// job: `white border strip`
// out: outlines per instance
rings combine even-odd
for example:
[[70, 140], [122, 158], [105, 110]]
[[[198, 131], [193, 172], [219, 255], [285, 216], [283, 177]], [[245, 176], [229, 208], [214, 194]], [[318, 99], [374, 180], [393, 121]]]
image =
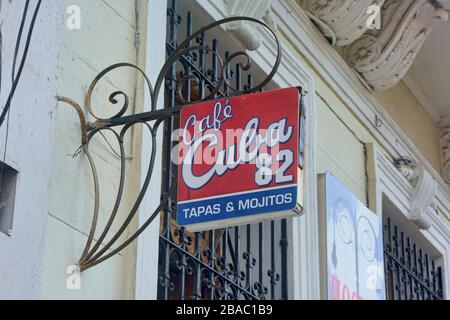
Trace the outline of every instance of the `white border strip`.
[[[160, 220], [158, 216], [153, 222], [142, 234], [137, 240], [136, 267], [135, 300], [157, 300], [159, 241], [159, 232]], [[146, 63], [145, 70], [153, 84], [158, 75], [159, 70], [165, 62], [166, 25], [167, 1], [148, 1], [147, 6], [147, 16]], [[147, 135], [142, 135], [141, 152], [141, 178], [140, 184], [144, 181], [148, 164], [145, 162], [150, 159], [151, 149], [162, 145], [162, 130], [158, 130], [156, 145], [153, 147], [150, 139]], [[148, 192], [143, 200], [139, 210], [139, 225], [142, 225], [148, 218], [160, 201], [160, 192]], [[161, 190], [161, 178], [162, 152], [157, 152], [152, 179], [149, 186], [148, 190]], [[146, 89], [144, 100], [144, 108], [149, 108], [151, 104], [148, 91]], [[164, 93], [162, 89], [160, 95]]]
[[294, 184], [287, 185], [269, 188], [254, 190], [246, 191], [242, 192], [232, 193], [216, 196], [212, 196], [203, 198], [191, 199], [193, 200], [180, 201], [177, 203], [182, 204], [183, 204], [195, 202], [200, 201], [215, 199], [219, 199], [231, 196], [240, 195], [263, 192], [273, 190], [288, 188], [293, 187], [293, 186], [298, 187], [298, 183], [294, 183]]

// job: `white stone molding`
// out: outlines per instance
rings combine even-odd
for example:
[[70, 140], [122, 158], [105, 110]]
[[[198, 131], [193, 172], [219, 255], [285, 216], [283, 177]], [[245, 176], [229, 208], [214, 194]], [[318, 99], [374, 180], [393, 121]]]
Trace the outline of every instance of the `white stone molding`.
[[[245, 16], [264, 20], [272, 29], [276, 30], [276, 25], [273, 20], [271, 12], [271, 4], [272, 0], [225, 0], [227, 7], [227, 16]], [[254, 25], [244, 21], [239, 21], [230, 23], [225, 26], [225, 29], [234, 35], [242, 44], [244, 48], [252, 51], [258, 49], [261, 45], [261, 37], [259, 33], [259, 27], [255, 27]]]
[[[369, 171], [370, 183], [372, 191], [371, 209], [382, 217], [389, 214], [384, 209], [383, 203], [388, 199], [403, 217], [409, 219], [413, 208], [416, 191], [416, 187], [408, 181], [400, 171], [395, 167], [391, 160], [379, 146], [373, 145], [369, 145], [369, 166], [372, 170]], [[450, 202], [442, 189], [438, 187], [431, 202], [436, 207], [434, 211], [429, 208], [427, 219], [431, 223], [431, 227], [427, 230], [421, 230], [420, 233], [425, 237], [428, 242], [442, 257], [443, 270], [447, 270], [450, 263], [450, 225], [441, 216], [450, 211]], [[444, 296], [448, 299], [450, 296], [450, 277], [444, 277]], [[407, 172], [415, 171], [407, 168]]]
[[413, 187], [413, 191], [411, 195], [410, 206], [408, 214], [408, 218], [414, 222], [421, 230], [428, 230], [431, 226], [431, 220], [429, 214], [429, 210], [436, 207], [434, 201], [437, 190], [437, 184], [430, 173], [419, 163], [412, 161], [410, 162], [396, 163], [396, 167], [405, 178], [410, 182]]
[[442, 135], [441, 133], [442, 158], [442, 175], [444, 179], [447, 184], [450, 184], [450, 118], [447, 119], [440, 122]]
[[382, 22], [381, 29], [368, 31], [357, 40], [343, 49], [343, 55], [349, 65], [359, 72], [371, 87], [376, 90], [386, 90], [396, 85], [406, 74], [428, 36], [437, 24], [448, 20], [448, 12], [427, 0], [386, 0], [381, 11]]
[[[136, 272], [135, 295], [136, 300], [157, 300], [159, 243], [159, 233], [160, 219], [158, 216], [145, 231], [141, 235], [137, 240], [136, 259]], [[147, 10], [146, 25], [145, 33], [147, 38], [145, 52], [145, 66], [142, 66], [152, 83], [155, 83], [160, 71], [166, 60], [165, 52], [166, 34], [166, 23], [167, 1], [148, 1], [147, 6], [143, 3], [140, 10]], [[141, 204], [139, 211], [139, 218], [138, 222], [140, 226], [147, 221], [150, 215], [154, 210], [155, 204], [160, 202], [160, 192], [148, 192]], [[141, 165], [140, 180], [138, 183], [143, 183], [147, 174], [148, 160], [151, 156], [152, 149], [154, 148], [149, 135], [142, 133], [141, 138]], [[162, 176], [160, 170], [154, 170], [152, 179], [149, 186], [149, 190], [160, 190], [161, 186]], [[151, 102], [148, 90], [144, 90], [145, 92], [142, 105], [145, 106], [143, 112], [150, 111]], [[155, 160], [155, 168], [162, 168], [162, 157], [161, 152], [157, 152]], [[156, 138], [156, 145], [163, 145], [163, 138], [162, 131], [158, 130]], [[160, 102], [163, 97], [163, 90], [161, 90]]]
[[368, 28], [368, 21], [371, 14], [368, 9], [373, 5], [382, 6], [385, 0], [359, 0], [355, 1], [341, 0], [328, 0], [324, 1], [312, 0], [299, 0], [300, 5], [307, 11], [310, 17], [316, 24], [322, 32], [332, 40], [332, 44], [338, 46], [344, 46], [350, 44], [363, 35]]

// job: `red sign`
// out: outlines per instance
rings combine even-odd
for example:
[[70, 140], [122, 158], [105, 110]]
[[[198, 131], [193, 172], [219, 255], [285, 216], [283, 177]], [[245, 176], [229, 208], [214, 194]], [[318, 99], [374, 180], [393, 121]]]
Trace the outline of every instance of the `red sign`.
[[293, 209], [297, 208], [299, 125], [299, 104], [300, 94], [298, 88], [289, 88], [205, 102], [184, 107], [181, 112], [178, 177], [178, 222], [191, 230], [208, 229], [229, 225], [293, 214]]

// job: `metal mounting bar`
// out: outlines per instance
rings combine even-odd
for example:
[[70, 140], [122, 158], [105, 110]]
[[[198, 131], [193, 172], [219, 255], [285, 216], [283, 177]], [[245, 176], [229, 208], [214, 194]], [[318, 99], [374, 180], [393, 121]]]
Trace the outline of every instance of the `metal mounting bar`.
[[111, 128], [126, 125], [132, 123], [146, 122], [150, 122], [170, 117], [180, 112], [183, 106], [177, 106], [176, 108], [164, 109], [160, 109], [155, 111], [151, 111], [142, 113], [118, 118], [114, 118], [107, 120], [99, 120], [88, 125], [88, 131], [92, 131], [97, 129], [106, 128]]

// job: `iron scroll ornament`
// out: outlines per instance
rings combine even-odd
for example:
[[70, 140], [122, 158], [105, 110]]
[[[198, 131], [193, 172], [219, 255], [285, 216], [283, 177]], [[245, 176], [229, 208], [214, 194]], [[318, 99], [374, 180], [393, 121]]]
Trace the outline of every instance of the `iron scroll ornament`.
[[[281, 62], [282, 52], [280, 42], [276, 34], [268, 25], [261, 21], [250, 17], [230, 17], [213, 23], [202, 28], [180, 43], [168, 58], [161, 70], [153, 87], [150, 80], [142, 69], [130, 63], [119, 63], [110, 66], [98, 74], [90, 85], [86, 95], [85, 102], [88, 114], [96, 120], [93, 124], [88, 122], [81, 106], [69, 98], [58, 96], [57, 100], [71, 106], [77, 111], [81, 126], [81, 145], [80, 150], [88, 160], [92, 174], [94, 191], [94, 204], [91, 228], [85, 246], [78, 263], [81, 272], [93, 267], [111, 258], [132, 243], [152, 222], [168, 203], [170, 198], [175, 192], [177, 183], [174, 174], [170, 178], [171, 184], [167, 191], [161, 195], [161, 201], [147, 220], [138, 230], [122, 243], [114, 248], [113, 247], [134, 218], [149, 187], [155, 165], [156, 153], [156, 136], [159, 128], [164, 121], [180, 112], [183, 106], [190, 103], [210, 100], [216, 97], [222, 87], [226, 87], [232, 95], [237, 95], [253, 93], [260, 91], [273, 79]], [[222, 25], [238, 21], [244, 21], [257, 24], [267, 29], [274, 38], [276, 43], [276, 60], [270, 73], [258, 84], [241, 90], [231, 85], [227, 71], [231, 63], [240, 57], [245, 59], [245, 64], [239, 63], [243, 71], [251, 70], [252, 64], [248, 52], [240, 51], [221, 59], [218, 52], [202, 44], [190, 46], [191, 42], [208, 31]], [[127, 217], [120, 227], [106, 244], [102, 245], [104, 240], [109, 234], [118, 212], [124, 191], [126, 160], [124, 145], [124, 137], [127, 131], [136, 124], [143, 124], [150, 134], [152, 143], [151, 156], [145, 179], [137, 198]], [[177, 99], [182, 103], [175, 108], [169, 108], [157, 109], [159, 94], [165, 80], [175, 63], [195, 50], [203, 50], [217, 57], [220, 72], [216, 82], [209, 85], [209, 94], [194, 100], [183, 95], [183, 86], [190, 82], [200, 80], [198, 75], [194, 72], [183, 76], [178, 82], [176, 93]], [[150, 111], [125, 116], [128, 109], [130, 100], [126, 93], [119, 91], [113, 92], [109, 97], [109, 103], [118, 105], [118, 97], [122, 97], [124, 102], [119, 111], [108, 119], [98, 117], [94, 112], [92, 101], [92, 95], [95, 88], [101, 79], [114, 70], [120, 68], [132, 68], [137, 70], [144, 78], [150, 94]], [[116, 139], [120, 148], [120, 181], [114, 205], [108, 220], [98, 239], [94, 240], [98, 225], [98, 220], [100, 208], [100, 186], [96, 166], [89, 150], [91, 139], [104, 131], [110, 131]], [[122, 126], [119, 132], [113, 129], [118, 126]]]

